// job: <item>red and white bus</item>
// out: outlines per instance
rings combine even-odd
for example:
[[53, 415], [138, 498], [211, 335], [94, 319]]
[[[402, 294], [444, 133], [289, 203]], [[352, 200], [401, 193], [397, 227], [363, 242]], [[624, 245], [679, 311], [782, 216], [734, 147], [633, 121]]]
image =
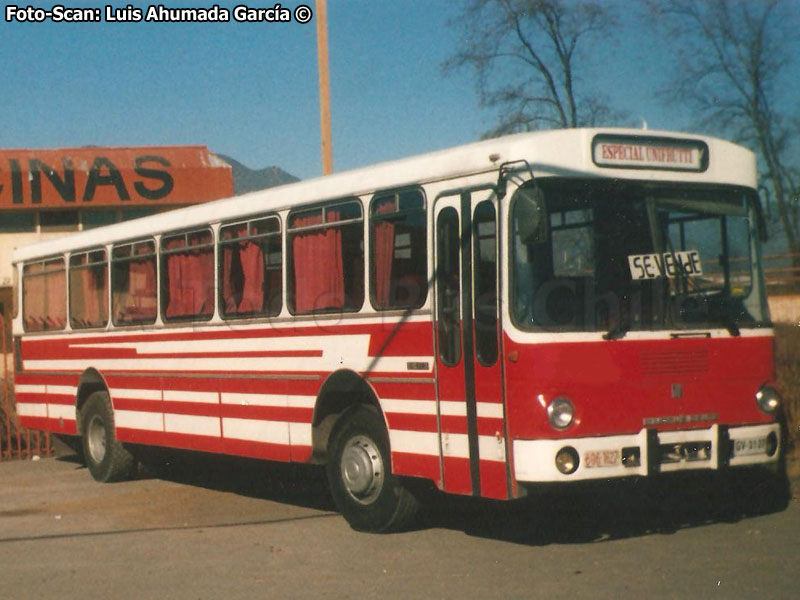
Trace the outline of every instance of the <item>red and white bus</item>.
[[16, 411], [23, 426], [82, 438], [86, 462], [95, 480], [110, 481], [127, 477], [135, 463], [128, 448], [143, 444], [284, 461], [326, 463], [333, 498], [353, 528], [385, 532], [405, 526], [418, 505], [408, 483], [427, 479], [445, 492], [501, 499], [521, 498], [538, 484], [634, 477], [689, 470], [715, 472], [755, 466], [778, 468], [781, 451], [780, 400], [774, 386], [773, 341], [760, 262], [760, 218], [754, 154], [720, 139], [677, 133], [611, 129], [575, 129], [515, 135], [302, 182], [71, 235], [17, 250], [13, 259], [20, 276], [18, 316], [14, 319]]

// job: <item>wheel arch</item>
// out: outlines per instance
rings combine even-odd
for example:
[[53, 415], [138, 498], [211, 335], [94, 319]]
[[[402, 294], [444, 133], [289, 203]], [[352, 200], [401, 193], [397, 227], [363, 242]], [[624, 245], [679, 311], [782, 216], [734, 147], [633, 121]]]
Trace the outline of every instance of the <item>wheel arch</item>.
[[327, 460], [328, 449], [331, 433], [341, 417], [351, 408], [362, 405], [371, 407], [376, 410], [388, 432], [388, 425], [375, 390], [365, 378], [354, 371], [347, 369], [342, 369], [329, 375], [321, 387], [315, 404], [312, 422], [312, 462], [324, 464]]
[[110, 395], [108, 385], [103, 375], [96, 368], [88, 368], [82, 373], [77, 387], [76, 400], [76, 428], [78, 435], [82, 435], [81, 429], [82, 425], [81, 412], [88, 398], [96, 391], [104, 391]]

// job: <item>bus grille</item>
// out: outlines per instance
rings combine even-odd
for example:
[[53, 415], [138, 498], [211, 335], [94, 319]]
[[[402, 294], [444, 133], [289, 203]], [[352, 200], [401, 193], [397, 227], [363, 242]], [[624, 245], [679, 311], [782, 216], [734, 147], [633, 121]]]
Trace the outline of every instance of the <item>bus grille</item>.
[[694, 350], [690, 351], [645, 351], [640, 354], [640, 365], [641, 373], [647, 375], [654, 375], [680, 373], [702, 373], [708, 371], [708, 352], [704, 350]]

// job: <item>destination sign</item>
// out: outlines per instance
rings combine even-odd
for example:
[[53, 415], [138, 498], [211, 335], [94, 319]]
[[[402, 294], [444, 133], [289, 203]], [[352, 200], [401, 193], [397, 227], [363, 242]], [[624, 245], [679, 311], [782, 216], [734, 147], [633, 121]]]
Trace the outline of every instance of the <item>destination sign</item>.
[[702, 275], [702, 266], [699, 252], [695, 250], [680, 251], [672, 253], [633, 255], [627, 256], [632, 280], [654, 279], [661, 277], [674, 278], [680, 272], [687, 276], [693, 276]]
[[672, 170], [705, 171], [708, 163], [708, 147], [702, 142], [654, 138], [640, 138], [629, 136], [604, 136], [595, 136], [592, 149], [594, 164], [603, 167], [664, 169]]

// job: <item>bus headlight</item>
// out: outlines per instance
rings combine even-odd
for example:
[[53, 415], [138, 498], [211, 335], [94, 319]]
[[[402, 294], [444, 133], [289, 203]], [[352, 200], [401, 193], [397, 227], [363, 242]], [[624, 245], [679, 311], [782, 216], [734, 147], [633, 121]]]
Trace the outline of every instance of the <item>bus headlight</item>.
[[777, 391], [772, 387], [764, 384], [758, 391], [755, 396], [756, 401], [758, 406], [761, 411], [767, 414], [774, 414], [780, 406], [780, 396]]
[[574, 417], [574, 408], [572, 403], [567, 397], [559, 396], [554, 399], [547, 407], [547, 413], [549, 421], [552, 427], [558, 430], [562, 430], [566, 429], [573, 423]]

